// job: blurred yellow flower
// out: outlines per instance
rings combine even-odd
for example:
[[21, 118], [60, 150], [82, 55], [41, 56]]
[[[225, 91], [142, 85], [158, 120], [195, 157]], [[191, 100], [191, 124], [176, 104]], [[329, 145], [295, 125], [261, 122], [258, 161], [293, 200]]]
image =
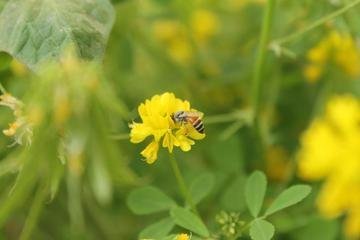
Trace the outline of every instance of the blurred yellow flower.
[[179, 234], [176, 236], [176, 240], [190, 240], [191, 238], [188, 234], [182, 233], [183, 234]]
[[309, 50], [307, 54], [307, 58], [309, 62], [304, 70], [304, 75], [307, 80], [312, 83], [318, 81], [327, 65], [333, 64], [340, 68], [343, 72], [353, 78], [359, 77], [360, 73], [360, 50], [356, 43], [353, 39], [349, 34], [342, 34], [338, 32], [334, 31], [327, 36], [323, 39], [315, 46]]
[[170, 57], [175, 61], [181, 64], [186, 64], [192, 57], [192, 50], [191, 45], [188, 38], [187, 39], [185, 27], [178, 22], [174, 20], [160, 20], [162, 21], [157, 21], [153, 24], [152, 29], [153, 34], [155, 39], [164, 47]]
[[153, 163], [156, 159], [160, 144], [165, 148], [167, 148], [170, 153], [173, 151], [174, 146], [179, 147], [183, 151], [189, 151], [192, 145], [196, 143], [192, 140], [199, 140], [205, 137], [205, 134], [201, 134], [194, 129], [190, 124], [179, 124], [174, 122], [171, 116], [174, 113], [178, 111], [197, 111], [190, 109], [190, 102], [176, 98], [174, 94], [166, 92], [160, 95], [155, 95], [149, 100], [147, 100], [138, 107], [138, 111], [142, 121], [142, 123], [133, 122], [130, 126], [131, 130], [130, 135], [130, 141], [133, 143], [140, 143], [150, 136], [152, 136], [152, 139], [150, 143], [141, 153], [141, 154], [149, 164]]
[[192, 50], [191, 46], [187, 40], [183, 38], [184, 39], [178, 38], [180, 39], [174, 39], [170, 45], [168, 47], [168, 53], [170, 57], [174, 60], [179, 63], [184, 64], [188, 63], [188, 61], [190, 61], [192, 57]]
[[323, 66], [315, 64], [312, 64], [307, 66], [304, 69], [304, 75], [308, 82], [313, 83], [317, 82], [318, 78], [319, 80], [323, 72]]
[[26, 76], [30, 71], [28, 69], [24, 64], [19, 61], [15, 59], [13, 59], [10, 64], [10, 67], [15, 76], [22, 77]]
[[196, 10], [193, 14], [191, 20], [192, 34], [193, 32], [194, 39], [200, 43], [204, 43], [205, 42], [214, 35], [218, 32], [219, 26], [219, 20], [217, 16], [212, 12], [207, 10]]
[[20, 146], [23, 142], [24, 137], [25, 138], [27, 145], [31, 144], [32, 133], [33, 134], [31, 125], [23, 115], [23, 103], [19, 100], [10, 94], [9, 93], [5, 93], [1, 95], [0, 96], [0, 105], [5, 106], [9, 108], [13, 111], [13, 115], [15, 116], [15, 121], [11, 123], [10, 123], [8, 128], [3, 130], [3, 134], [6, 136], [11, 137], [16, 141], [14, 143], [20, 144]]
[[321, 213], [325, 216], [331, 218], [336, 217], [342, 214], [346, 214], [345, 231], [348, 236], [358, 239], [360, 235], [360, 163], [359, 159], [360, 153], [360, 101], [351, 95], [333, 97], [328, 103], [325, 110], [324, 116], [315, 119], [309, 128], [303, 135], [301, 139], [301, 149], [298, 155], [298, 173], [303, 179], [312, 180], [325, 180], [324, 185], [317, 199], [317, 205]]
[[180, 23], [176, 21], [172, 20], [163, 20], [159, 21], [156, 21], [153, 25], [153, 31], [152, 29], [155, 38], [159, 41], [163, 43], [168, 43], [172, 41], [180, 35], [184, 35], [184, 30]]

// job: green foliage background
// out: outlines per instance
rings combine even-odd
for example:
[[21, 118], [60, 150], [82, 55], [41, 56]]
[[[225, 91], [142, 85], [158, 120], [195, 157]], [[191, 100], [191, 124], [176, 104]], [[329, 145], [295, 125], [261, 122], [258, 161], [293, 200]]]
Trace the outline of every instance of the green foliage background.
[[[229, 8], [229, 1], [203, 0], [192, 1], [176, 0], [120, 0], [109, 2], [105, 0], [80, 1], [30, 0], [0, 0], [0, 81], [6, 90], [23, 101], [27, 112], [31, 112], [30, 106], [42, 106], [45, 121], [35, 128], [32, 146], [19, 145], [8, 147], [13, 141], [5, 136], [0, 136], [0, 239], [65, 239], [138, 239], [139, 233], [150, 225], [162, 221], [156, 228], [160, 237], [169, 233], [192, 232], [201, 236], [221, 232], [215, 216], [222, 211], [239, 213], [241, 220], [246, 222], [257, 216], [262, 207], [261, 216], [279, 194], [291, 185], [302, 183], [296, 176], [296, 155], [299, 145], [299, 138], [313, 117], [322, 111], [324, 102], [332, 92], [349, 92], [360, 95], [359, 81], [343, 81], [349, 77], [335, 68], [330, 70], [325, 79], [314, 85], [305, 81], [303, 74], [307, 51], [332, 29], [348, 32], [358, 37], [359, 30], [358, 6], [324, 24], [296, 37], [282, 46], [283, 54], [279, 55], [269, 49], [261, 78], [260, 107], [258, 116], [260, 132], [254, 130], [249, 121], [253, 99], [253, 78], [265, 5], [250, 1], [237, 9]], [[186, 211], [165, 151], [161, 151], [156, 163], [150, 166], [141, 160], [140, 152], [144, 146], [134, 145], [127, 140], [128, 123], [138, 119], [137, 106], [146, 99], [166, 91], [174, 92], [178, 98], [189, 100], [194, 107], [205, 113], [206, 139], [198, 141], [190, 153], [174, 152], [205, 224], [196, 220], [185, 223], [177, 217], [195, 218]], [[300, 204], [270, 216], [267, 220], [276, 227], [275, 239], [303, 240], [308, 239], [326, 240], [346, 239], [340, 228], [341, 220], [327, 220], [318, 215], [314, 204], [319, 184], [312, 184], [313, 193]], [[352, 1], [304, 0], [295, 1], [277, 0], [271, 25], [270, 40], [278, 39], [300, 30]], [[155, 22], [174, 19], [184, 25], [192, 50], [191, 62], [179, 63], [170, 57], [164, 45], [157, 40], [152, 30]], [[251, 196], [254, 190], [246, 185], [246, 179], [256, 168], [267, 173], [265, 153], [270, 146], [279, 146], [287, 152], [291, 168], [289, 176], [279, 181], [268, 177], [265, 198], [259, 192], [263, 187], [261, 178], [257, 184], [255, 196]], [[199, 9], [206, 9], [215, 14], [219, 21], [219, 28], [206, 44], [197, 44], [191, 32], [191, 14]], [[81, 172], [74, 171], [58, 159], [60, 144], [70, 144], [84, 138], [84, 160], [80, 162]], [[81, 101], [80, 107], [73, 107], [68, 121], [57, 126], [52, 114], [56, 102], [53, 98], [58, 87], [64, 87], [70, 93], [72, 106]], [[84, 62], [75, 64], [73, 69], [60, 60], [72, 48]], [[9, 109], [1, 108], [0, 126], [5, 129], [13, 117]], [[93, 90], [86, 89], [86, 82], [94, 77], [100, 81]], [[28, 69], [20, 72], [18, 62], [14, 63], [14, 58], [26, 65]], [[256, 225], [268, 225], [267, 221], [258, 218]], [[259, 202], [246, 211], [247, 203]], [[145, 193], [133, 190], [145, 186]], [[266, 231], [272, 232], [271, 227], [265, 226]], [[246, 234], [239, 239], [250, 239]]]

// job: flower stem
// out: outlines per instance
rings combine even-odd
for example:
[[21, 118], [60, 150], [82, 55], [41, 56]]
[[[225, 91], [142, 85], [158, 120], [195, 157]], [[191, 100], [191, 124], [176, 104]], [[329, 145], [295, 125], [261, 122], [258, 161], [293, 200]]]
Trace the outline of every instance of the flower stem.
[[129, 133], [119, 133], [121, 134], [116, 134], [110, 135], [110, 138], [114, 140], [128, 140], [130, 138]]
[[314, 29], [320, 26], [326, 22], [343, 14], [360, 3], [360, 0], [356, 0], [335, 11], [317, 20], [309, 25], [298, 31], [294, 33], [279, 39], [273, 41], [273, 43], [280, 45], [287, 43]]
[[265, 63], [267, 53], [270, 34], [273, 17], [274, 9], [276, 0], [268, 0], [267, 3], [264, 17], [263, 18], [261, 33], [260, 38], [259, 48], [257, 53], [253, 76], [252, 97], [252, 102], [254, 114], [253, 116], [255, 125], [257, 125], [258, 114], [260, 107], [260, 101], [261, 91], [263, 80], [263, 71]]
[[195, 205], [193, 201], [190, 193], [186, 185], [185, 181], [178, 165], [177, 161], [174, 156], [174, 154], [170, 153], [169, 155], [171, 166], [173, 170], [175, 176], [180, 190], [183, 197], [185, 201], [197, 215], [199, 215]]

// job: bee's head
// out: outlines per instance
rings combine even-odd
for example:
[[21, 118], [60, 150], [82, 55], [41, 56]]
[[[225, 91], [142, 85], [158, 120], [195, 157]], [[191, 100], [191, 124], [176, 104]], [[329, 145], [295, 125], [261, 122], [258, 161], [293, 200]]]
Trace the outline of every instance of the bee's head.
[[176, 122], [180, 122], [185, 120], [186, 116], [186, 115], [185, 111], [178, 111], [174, 113], [171, 116], [175, 123]]

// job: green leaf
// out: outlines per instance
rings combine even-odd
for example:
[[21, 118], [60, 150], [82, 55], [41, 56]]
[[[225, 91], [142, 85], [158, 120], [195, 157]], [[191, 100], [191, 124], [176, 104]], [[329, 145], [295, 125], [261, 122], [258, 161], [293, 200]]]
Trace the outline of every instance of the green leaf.
[[192, 199], [194, 203], [195, 204], [199, 203], [201, 200], [209, 194], [214, 186], [215, 180], [214, 175], [210, 173], [204, 173], [195, 179], [192, 183], [190, 187], [190, 193], [192, 197]]
[[166, 218], [161, 220], [155, 223], [150, 225], [143, 230], [141, 231], [139, 235], [140, 239], [156, 239], [166, 237], [167, 235], [172, 229], [175, 225], [174, 221], [169, 217]]
[[100, 60], [103, 54], [108, 37], [114, 21], [114, 11], [112, 6], [108, 0], [65, 0], [61, 1], [53, 0], [9, 0], [2, 10], [0, 17], [0, 51], [4, 51], [9, 53], [36, 71], [41, 63], [51, 60], [58, 60], [64, 50], [72, 46], [81, 58], [89, 60]]
[[310, 187], [306, 185], [295, 185], [283, 191], [273, 202], [267, 210], [265, 214], [265, 215], [269, 215], [274, 213], [280, 210], [295, 204], [299, 202], [309, 195], [311, 191], [311, 187]]
[[159, 189], [152, 186], [148, 186], [136, 189], [130, 193], [127, 199], [127, 203], [130, 209], [136, 214], [148, 214], [162, 211], [167, 210], [176, 205], [174, 201]]
[[160, 240], [174, 240], [176, 236], [175, 234], [171, 234], [171, 235], [158, 239]]
[[254, 240], [269, 240], [273, 237], [275, 230], [274, 226], [272, 224], [265, 220], [260, 219], [256, 219], [251, 223], [250, 230], [250, 237]]
[[253, 217], [257, 217], [261, 209], [263, 202], [266, 190], [267, 183], [265, 175], [261, 172], [259, 171], [255, 171], [254, 173], [250, 175], [246, 182], [245, 191], [245, 197], [248, 208], [250, 212]]
[[240, 211], [244, 210], [245, 206], [244, 195], [245, 181], [245, 177], [242, 175], [238, 175], [235, 179], [225, 190], [222, 196], [221, 201], [221, 205], [223, 206], [224, 210], [231, 211]]
[[193, 213], [191, 211], [184, 208], [178, 207], [176, 207], [171, 209], [170, 214], [176, 224], [186, 229], [199, 235], [204, 237], [208, 237], [209, 236], [209, 232], [208, 230], [200, 218]]

